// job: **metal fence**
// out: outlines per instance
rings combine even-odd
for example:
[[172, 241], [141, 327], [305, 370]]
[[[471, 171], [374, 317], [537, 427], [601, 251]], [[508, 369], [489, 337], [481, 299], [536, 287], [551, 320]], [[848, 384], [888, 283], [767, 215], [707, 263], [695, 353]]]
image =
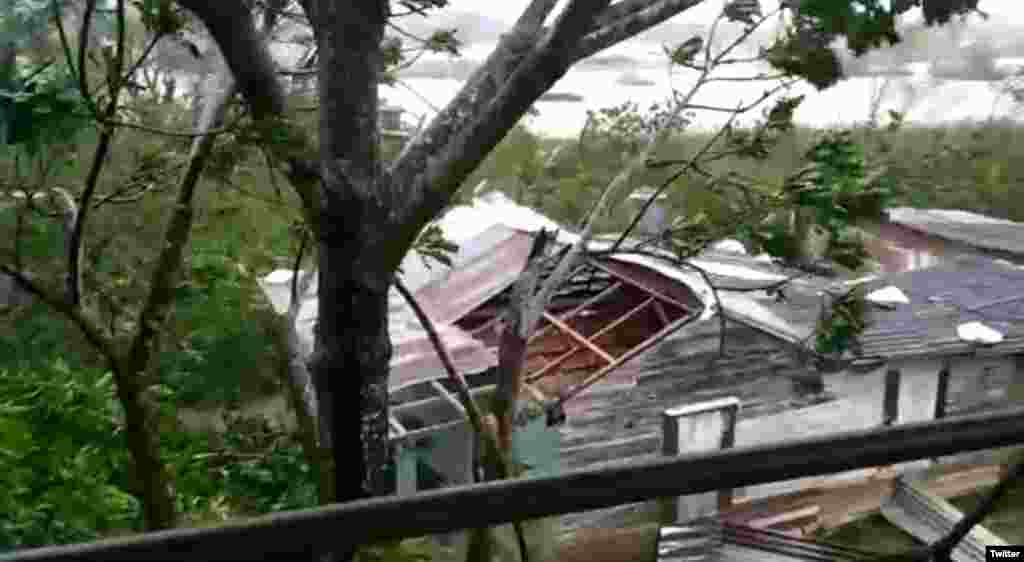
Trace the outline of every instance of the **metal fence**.
[[310, 553], [342, 549], [350, 545], [476, 528], [656, 499], [780, 481], [1024, 443], [1024, 407], [1001, 412], [841, 433], [762, 446], [746, 447], [651, 460], [624, 466], [566, 472], [560, 475], [493, 482], [415, 494], [407, 497], [382, 497], [314, 509], [281, 513], [213, 528], [173, 530], [99, 542], [22, 551], [1, 557], [0, 561], [90, 561], [291, 560]]

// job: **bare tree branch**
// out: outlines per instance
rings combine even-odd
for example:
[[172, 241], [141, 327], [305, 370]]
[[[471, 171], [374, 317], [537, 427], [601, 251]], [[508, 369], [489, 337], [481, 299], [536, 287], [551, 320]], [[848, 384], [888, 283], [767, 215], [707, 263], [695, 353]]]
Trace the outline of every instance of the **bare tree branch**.
[[[227, 0], [212, 2], [205, 0], [177, 0], [202, 21], [216, 42], [242, 92], [253, 111], [254, 118], [268, 123], [272, 126], [285, 126], [278, 119], [282, 117], [285, 109], [285, 92], [283, 84], [279, 81], [264, 35], [255, 30], [251, 12], [244, 0]], [[309, 154], [314, 153], [310, 138], [298, 129], [292, 128], [293, 140], [289, 147], [276, 144], [271, 147], [277, 152], [278, 160], [286, 164], [285, 173], [302, 202], [306, 221], [315, 234], [320, 232], [320, 167], [309, 161]], [[307, 15], [313, 17], [311, 2], [302, 2]]]
[[557, 4], [559, 0], [532, 0], [530, 4], [524, 10], [518, 19], [516, 25], [539, 30]]
[[559, 15], [550, 31], [542, 36], [539, 29], [518, 26], [500, 42], [499, 46], [476, 72], [456, 97], [415, 140], [409, 143], [392, 167], [393, 180], [403, 187], [401, 199], [409, 202], [409, 211], [400, 220], [409, 230], [405, 236], [411, 240], [423, 225], [446, 205], [466, 177], [540, 96], [566, 72], [572, 62], [568, 56], [573, 45], [592, 28], [594, 13], [608, 5], [609, 0], [585, 2], [576, 0], [567, 5]]
[[574, 62], [591, 56], [605, 49], [628, 39], [704, 2], [704, 0], [626, 0], [625, 7], [598, 19], [602, 25], [588, 34], [580, 40], [573, 51], [572, 58]]
[[468, 386], [464, 378], [456, 369], [448, 348], [441, 339], [432, 320], [426, 314], [412, 293], [400, 278], [396, 276], [394, 286], [408, 304], [427, 334], [430, 341], [449, 378], [456, 390], [456, 394], [477, 437], [482, 442], [493, 439], [489, 432], [485, 431], [483, 416], [471, 394]]
[[[73, 227], [67, 243], [67, 299], [72, 306], [78, 306], [81, 301], [81, 273], [85, 226], [102, 171], [107, 161], [115, 131], [108, 127], [102, 127], [83, 191], [77, 203], [77, 210]], [[125, 0], [118, 0], [116, 6], [117, 18], [117, 45], [115, 54], [105, 62], [112, 67], [107, 68], [110, 100], [102, 111], [102, 121], [113, 119], [118, 111], [122, 83], [118, 78], [124, 73], [125, 35]], [[85, 98], [89, 98], [85, 58], [90, 30], [91, 14], [95, 6], [95, 0], [89, 0], [86, 5], [86, 13], [80, 32], [79, 73], [81, 94]]]
[[178, 0], [179, 4], [195, 14], [203, 23], [216, 42], [240, 89], [244, 94], [256, 118], [282, 114], [285, 107], [285, 94], [283, 86], [275, 77], [275, 67], [262, 34], [255, 27], [250, 6], [243, 0], [220, 0], [213, 2], [206, 0]]
[[23, 272], [4, 265], [0, 265], [0, 272], [10, 276], [21, 289], [33, 295], [46, 304], [69, 319], [82, 333], [85, 337], [104, 357], [108, 362], [115, 363], [119, 355], [113, 341], [105, 335], [99, 323], [79, 307], [72, 306], [56, 291], [46, 286], [42, 282]]

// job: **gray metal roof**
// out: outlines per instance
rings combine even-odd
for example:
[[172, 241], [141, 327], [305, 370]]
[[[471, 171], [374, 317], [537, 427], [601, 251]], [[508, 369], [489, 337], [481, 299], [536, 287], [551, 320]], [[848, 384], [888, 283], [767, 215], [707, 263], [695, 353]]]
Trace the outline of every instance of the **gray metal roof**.
[[865, 562], [879, 558], [879, 553], [847, 547], [818, 540], [796, 537], [780, 531], [733, 524], [713, 519], [702, 519], [679, 525], [663, 527], [658, 531], [657, 562], [688, 562], [692, 561], [715, 562], [800, 562], [805, 561], [828, 562]]
[[930, 235], [982, 249], [1006, 252], [1017, 254], [1024, 254], [1024, 224], [959, 210], [929, 209], [918, 209], [907, 207], [899, 207], [888, 210], [888, 218], [890, 222]]
[[[869, 328], [861, 337], [863, 355], [870, 357], [896, 358], [961, 354], [976, 351], [980, 353], [1000, 355], [1024, 351], [1024, 269], [1001, 261], [977, 257], [963, 257], [930, 268], [906, 272], [871, 282], [867, 288], [871, 290], [892, 285], [903, 291], [910, 300], [909, 304], [896, 305], [892, 310], [877, 308], [872, 311]], [[1004, 334], [1003, 342], [990, 346], [979, 346], [959, 339], [956, 328], [960, 323], [978, 321]]]

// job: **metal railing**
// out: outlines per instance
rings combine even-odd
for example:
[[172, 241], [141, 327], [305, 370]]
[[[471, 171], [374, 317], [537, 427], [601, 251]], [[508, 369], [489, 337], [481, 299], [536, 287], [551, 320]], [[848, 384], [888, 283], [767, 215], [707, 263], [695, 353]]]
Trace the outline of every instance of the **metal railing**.
[[0, 558], [5, 562], [86, 561], [292, 560], [305, 553], [341, 549], [349, 545], [456, 531], [664, 498], [760, 484], [1024, 443], [1024, 407], [1001, 412], [841, 433], [762, 446], [739, 448], [651, 460], [628, 465], [566, 472], [561, 475], [500, 481], [421, 493], [405, 497], [382, 497], [306, 510], [285, 512], [212, 528], [172, 530], [98, 542], [21, 551]]

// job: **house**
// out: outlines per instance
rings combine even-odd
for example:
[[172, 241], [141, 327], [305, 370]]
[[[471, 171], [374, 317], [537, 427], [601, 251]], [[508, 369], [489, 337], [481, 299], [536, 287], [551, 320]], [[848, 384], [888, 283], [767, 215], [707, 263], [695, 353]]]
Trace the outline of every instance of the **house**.
[[[726, 371], [756, 371], [755, 379], [779, 386], [780, 401], [792, 398], [792, 379], [806, 378], [808, 369], [786, 346], [799, 346], [806, 336], [768, 306], [774, 298], [746, 290], [786, 278], [768, 264], [747, 258], [757, 269], [737, 264], [738, 256], [693, 260], [701, 270], [684, 270], [659, 257], [622, 251], [608, 255], [609, 242], [595, 241], [590, 248], [596, 251], [554, 295], [539, 331], [529, 344], [526, 369], [530, 392], [543, 402], [560, 402], [569, 421], [557, 428], [548, 428], [543, 418], [522, 452], [540, 472], [629, 457], [630, 442], [645, 447], [650, 439], [647, 410], [679, 403], [698, 382], [679, 385], [656, 401], [644, 400], [637, 409], [627, 399], [609, 419], [604, 398], [624, 399], [640, 391], [645, 365], [656, 362], [649, 380], [668, 381], [679, 363], [678, 375], [706, 383], [715, 375], [703, 375], [719, 352], [719, 329], [725, 324], [736, 352], [719, 366]], [[472, 205], [455, 207], [437, 222], [448, 238], [460, 246], [451, 268], [427, 265], [414, 252], [402, 263], [403, 280], [438, 329], [475, 395], [486, 394], [495, 381], [496, 352], [501, 316], [510, 289], [523, 268], [538, 229], [558, 230], [557, 244], [573, 244], [578, 238], [547, 218], [494, 192], [477, 198]], [[429, 464], [435, 473], [434, 484], [467, 482], [470, 478], [471, 438], [452, 387], [424, 333], [399, 296], [394, 295], [390, 322], [395, 348], [391, 372], [392, 433], [408, 463], [399, 458], [400, 491], [421, 488], [425, 482], [414, 476], [420, 464]], [[298, 321], [298, 330], [310, 349], [316, 311], [314, 286], [304, 298]], [[278, 301], [287, 294], [286, 274], [264, 282], [264, 288]], [[669, 336], [685, 332], [694, 345], [689, 356], [673, 358], [670, 348], [687, 347]], [[744, 277], [743, 292], [714, 291], [709, 284]], [[611, 432], [605, 421], [626, 419]], [[624, 448], [599, 444], [606, 439], [626, 444]], [[778, 356], [762, 362], [751, 358], [767, 353]], [[745, 397], [764, 393], [748, 385]], [[732, 332], [749, 334], [733, 343]]]
[[[886, 418], [892, 421], [924, 421], [954, 413], [965, 413], [1007, 404], [1008, 386], [1024, 380], [1024, 267], [984, 257], [962, 255], [925, 269], [904, 272], [868, 282], [867, 300], [875, 304], [869, 328], [862, 334], [856, 361], [875, 364], [873, 375], [883, 380], [886, 394]], [[897, 410], [899, 419], [893, 419]]]
[[966, 255], [981, 255], [1008, 260], [1017, 263], [1024, 263], [1024, 224], [959, 210], [921, 209], [900, 207], [887, 210], [885, 219], [878, 224], [864, 229], [866, 235], [865, 246], [871, 256], [880, 263], [882, 272], [895, 273], [928, 267], [955, 256]]

